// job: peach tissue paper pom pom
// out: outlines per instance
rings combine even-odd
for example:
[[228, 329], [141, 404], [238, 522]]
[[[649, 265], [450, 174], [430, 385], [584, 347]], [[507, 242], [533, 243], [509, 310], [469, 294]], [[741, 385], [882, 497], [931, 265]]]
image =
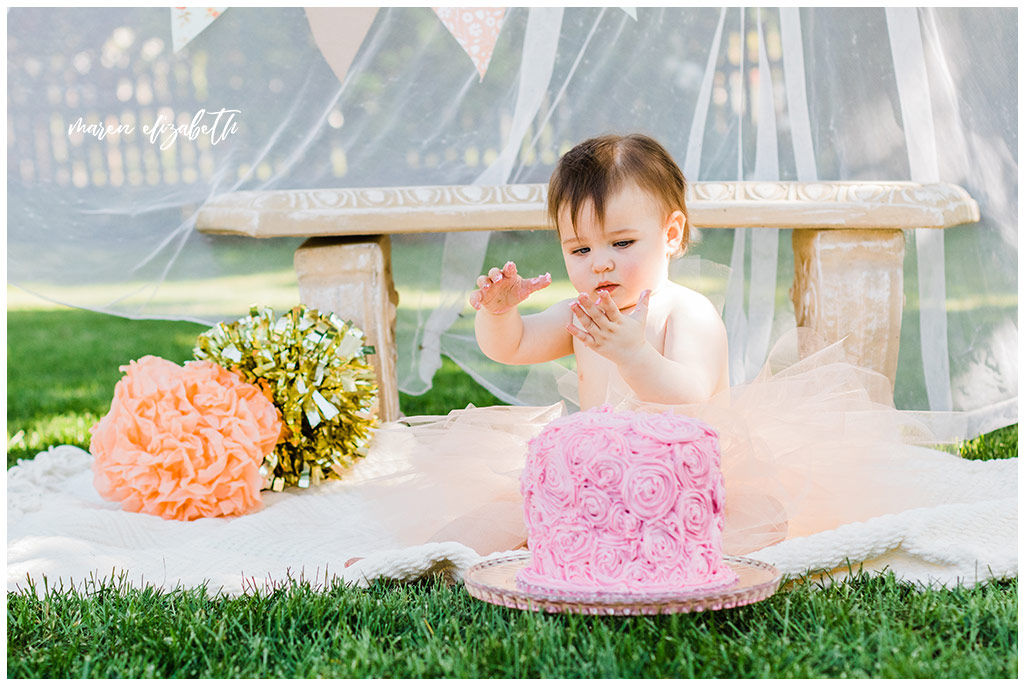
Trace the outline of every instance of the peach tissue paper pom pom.
[[157, 515], [165, 519], [192, 520], [203, 517], [241, 515], [258, 509], [263, 505], [260, 493], [264, 480], [259, 470], [264, 457], [273, 450], [283, 429], [279, 411], [257, 386], [244, 382], [239, 376], [210, 361], [188, 362], [183, 367], [159, 357], [147, 356], [119, 368], [127, 374], [117, 383], [110, 411], [92, 429], [90, 451], [94, 457], [94, 485], [103, 498], [121, 502], [123, 510]]

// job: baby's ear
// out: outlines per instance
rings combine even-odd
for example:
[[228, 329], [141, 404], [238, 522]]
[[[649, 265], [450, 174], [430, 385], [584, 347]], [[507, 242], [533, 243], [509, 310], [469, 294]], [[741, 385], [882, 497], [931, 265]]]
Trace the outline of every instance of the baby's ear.
[[684, 236], [684, 230], [686, 223], [686, 217], [682, 211], [676, 210], [669, 215], [666, 224], [666, 240], [670, 256], [679, 252], [681, 247]]

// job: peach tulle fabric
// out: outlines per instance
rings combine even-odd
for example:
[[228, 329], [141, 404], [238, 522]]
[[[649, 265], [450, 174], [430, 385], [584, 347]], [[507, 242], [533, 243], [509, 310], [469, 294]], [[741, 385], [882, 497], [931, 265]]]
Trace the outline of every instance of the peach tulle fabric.
[[97, 491], [108, 500], [119, 501], [125, 511], [147, 513], [167, 519], [192, 520], [203, 517], [237, 515], [260, 509], [263, 479], [258, 471], [263, 458], [272, 451], [283, 429], [279, 411], [260, 389], [211, 361], [187, 362], [183, 367], [159, 357], [146, 356], [119, 369], [127, 374], [117, 383], [110, 411], [91, 429], [94, 481]]
[[[670, 407], [644, 404], [611, 388], [607, 402], [620, 409], [662, 411], [668, 409], [703, 420], [719, 431], [726, 490], [725, 552], [739, 556], [787, 540], [892, 513], [949, 502], [975, 502], [987, 496], [969, 489], [971, 472], [986, 467], [922, 445], [936, 442], [918, 414], [893, 409], [888, 379], [847, 363], [840, 343], [807, 352], [807, 343], [794, 332], [777, 345], [762, 374], [750, 383], [734, 387], [702, 404]], [[379, 430], [368, 458], [352, 476], [373, 494], [371, 517], [408, 546], [432, 540], [457, 540], [484, 554], [513, 548], [526, 541], [518, 479], [525, 457], [527, 441], [564, 410], [561, 404], [548, 407], [470, 407], [442, 417], [411, 417], [410, 425], [390, 424]], [[799, 344], [804, 350], [803, 358], [795, 352]]]

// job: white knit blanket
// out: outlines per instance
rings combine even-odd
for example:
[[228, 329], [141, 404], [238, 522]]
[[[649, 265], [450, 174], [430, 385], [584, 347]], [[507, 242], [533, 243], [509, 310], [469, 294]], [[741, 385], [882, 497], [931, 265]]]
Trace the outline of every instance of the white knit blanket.
[[[454, 542], [399, 548], [365, 515], [366, 504], [358, 490], [334, 481], [302, 492], [264, 493], [264, 510], [243, 517], [207, 519], [190, 522], [167, 521], [150, 515], [122, 512], [118, 504], [102, 500], [93, 488], [90, 454], [72, 446], [58, 446], [8, 470], [8, 590], [27, 588], [30, 577], [39, 589], [76, 586], [120, 576], [133, 585], [165, 588], [206, 586], [208, 593], [238, 594], [300, 579], [326, 586], [334, 577], [360, 586], [380, 577], [410, 581], [439, 571], [457, 582], [468, 567], [484, 559], [468, 547]], [[898, 577], [923, 587], [964, 583], [1017, 575], [1017, 459], [1013, 457], [985, 470], [992, 499], [969, 504], [945, 504], [883, 516], [786, 542], [749, 554], [789, 575], [828, 571], [836, 580], [860, 568], [870, 571], [892, 570]], [[360, 554], [365, 558], [346, 569], [345, 561]]]

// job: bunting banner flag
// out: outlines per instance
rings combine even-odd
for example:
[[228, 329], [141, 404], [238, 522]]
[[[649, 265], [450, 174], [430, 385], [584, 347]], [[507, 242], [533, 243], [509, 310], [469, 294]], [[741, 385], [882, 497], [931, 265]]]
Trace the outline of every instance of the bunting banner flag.
[[211, 8], [174, 7], [170, 9], [171, 15], [171, 27], [173, 51], [177, 52], [183, 48], [194, 38], [217, 19], [227, 8], [223, 7]]
[[479, 74], [481, 82], [487, 70], [500, 30], [506, 8], [488, 8], [432, 8], [435, 13], [471, 59]]
[[637, 8], [633, 7], [619, 7], [623, 11], [635, 21], [637, 21]]
[[340, 82], [344, 82], [349, 69], [378, 12], [378, 7], [354, 7], [344, 8], [322, 7], [306, 7], [304, 10], [317, 47]]

